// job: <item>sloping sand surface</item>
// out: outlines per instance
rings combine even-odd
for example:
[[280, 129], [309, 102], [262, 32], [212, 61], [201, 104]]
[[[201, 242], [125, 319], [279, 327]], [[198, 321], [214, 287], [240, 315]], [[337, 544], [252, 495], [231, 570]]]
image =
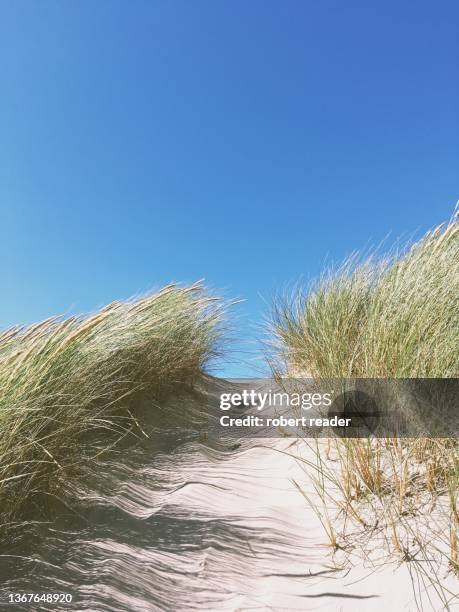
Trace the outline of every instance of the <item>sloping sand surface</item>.
[[[43, 529], [44, 542], [23, 558], [3, 558], [3, 569], [8, 577], [4, 584], [4, 592], [11, 590], [69, 592], [74, 594], [74, 604], [61, 609], [101, 611], [244, 610], [409, 611], [446, 609], [433, 588], [426, 588], [410, 575], [410, 564], [386, 565], [377, 572], [359, 562], [351, 569], [339, 569], [339, 560], [332, 555], [319, 518], [295, 486], [294, 480], [317, 501], [304, 466], [295, 459], [295, 455], [308, 458], [310, 451], [304, 443], [280, 440], [248, 441], [225, 448], [213, 448], [196, 441], [185, 442], [169, 452], [157, 454], [151, 461], [146, 461], [145, 448], [99, 465], [97, 473], [88, 474], [87, 487], [79, 492], [79, 502], [72, 519]], [[454, 592], [457, 588], [457, 581], [449, 576], [444, 583]], [[459, 609], [458, 600], [450, 602], [450, 610]]]

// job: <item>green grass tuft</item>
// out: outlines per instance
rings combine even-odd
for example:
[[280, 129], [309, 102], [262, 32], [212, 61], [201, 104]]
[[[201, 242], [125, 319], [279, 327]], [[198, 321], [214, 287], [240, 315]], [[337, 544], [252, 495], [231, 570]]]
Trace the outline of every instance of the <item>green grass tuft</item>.
[[354, 256], [341, 267], [322, 278], [305, 294], [300, 292], [289, 301], [282, 300], [275, 305], [273, 329], [283, 359], [291, 369], [302, 371], [324, 378], [343, 377], [457, 377], [459, 370], [459, 222], [455, 218], [445, 227], [440, 226], [402, 254], [397, 253], [378, 259], [373, 255], [361, 262]]
[[[274, 375], [309, 376], [320, 378], [440, 378], [459, 377], [459, 220], [457, 211], [449, 223], [436, 228], [410, 247], [383, 257], [370, 256], [362, 260], [354, 256], [337, 269], [325, 275], [306, 291], [298, 291], [289, 299], [278, 300], [275, 304], [271, 327], [280, 364], [274, 364]], [[335, 469], [327, 470], [330, 485], [341, 492], [341, 514], [364, 527], [363, 541], [368, 534], [368, 525], [385, 526], [390, 533], [389, 545], [405, 559], [410, 558], [413, 537], [428, 557], [434, 546], [446, 554], [450, 568], [459, 575], [458, 514], [458, 485], [459, 459], [457, 439], [429, 440], [422, 438], [405, 440], [353, 439], [335, 441]], [[427, 498], [431, 508], [441, 503], [446, 507], [442, 533], [427, 538], [415, 532], [405, 516], [426, 515]], [[318, 472], [322, 483], [329, 453], [322, 459], [323, 448], [318, 447]], [[318, 492], [326, 498], [326, 486]]]
[[198, 284], [188, 288], [171, 285], [156, 293], [124, 302], [114, 302], [89, 317], [52, 318], [35, 325], [11, 329], [0, 335], [0, 523], [3, 527], [20, 519], [21, 514], [33, 494], [52, 490], [57, 479], [62, 479], [72, 466], [91, 456], [97, 451], [91, 440], [105, 436], [107, 440], [123, 435], [127, 416], [134, 402], [144, 393], [156, 398], [177, 385], [190, 383], [201, 377], [208, 363], [218, 352], [223, 306], [221, 301], [206, 293], [202, 286]]

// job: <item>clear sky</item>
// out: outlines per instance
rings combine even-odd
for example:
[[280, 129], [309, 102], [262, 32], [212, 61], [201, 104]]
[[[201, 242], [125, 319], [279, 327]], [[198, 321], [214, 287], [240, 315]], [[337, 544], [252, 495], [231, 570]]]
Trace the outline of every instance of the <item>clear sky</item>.
[[[208, 284], [229, 296], [247, 299], [236, 310], [236, 329], [242, 339], [253, 340], [274, 292], [299, 279], [314, 277], [326, 261], [339, 260], [354, 249], [377, 243], [391, 232], [393, 237], [423, 231], [449, 217], [459, 196], [459, 6], [456, 1], [428, 2], [328, 0], [265, 0], [63, 1], [0, 0], [0, 252], [1, 282], [0, 327], [35, 321], [56, 313], [82, 312], [173, 280], [188, 282], [204, 277]], [[234, 363], [223, 370], [228, 375], [248, 374], [247, 365]]]

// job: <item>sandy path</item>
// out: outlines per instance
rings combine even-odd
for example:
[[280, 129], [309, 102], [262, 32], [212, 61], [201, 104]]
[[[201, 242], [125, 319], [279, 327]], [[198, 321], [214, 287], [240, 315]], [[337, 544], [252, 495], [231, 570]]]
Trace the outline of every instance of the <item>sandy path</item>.
[[[423, 591], [421, 600], [415, 598], [408, 565], [387, 566], [377, 574], [359, 564], [349, 572], [336, 570], [320, 520], [293, 484], [293, 479], [312, 495], [312, 487], [304, 468], [292, 455], [308, 456], [309, 451], [303, 443], [286, 440], [262, 440], [257, 443], [249, 442], [234, 450], [217, 450], [196, 442], [185, 442], [171, 452], [156, 455], [153, 462], [145, 462], [145, 450], [103, 464], [88, 479], [88, 486], [80, 495], [77, 519], [49, 527], [44, 533], [47, 543], [14, 567], [16, 578], [3, 585], [5, 589], [71, 592], [74, 596], [73, 610], [144, 612], [160, 610], [265, 610], [388, 611], [443, 610], [443, 605], [433, 590]], [[454, 601], [449, 609], [459, 609]]]

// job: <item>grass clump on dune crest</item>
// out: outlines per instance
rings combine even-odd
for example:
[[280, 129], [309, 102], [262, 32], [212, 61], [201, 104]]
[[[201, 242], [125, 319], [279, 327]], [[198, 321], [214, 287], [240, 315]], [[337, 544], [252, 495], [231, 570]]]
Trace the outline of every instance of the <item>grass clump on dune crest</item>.
[[283, 360], [292, 368], [323, 378], [344, 377], [394, 377], [398, 378], [431, 377], [457, 377], [459, 372], [459, 224], [455, 218], [445, 227], [441, 226], [427, 235], [403, 254], [396, 254], [378, 259], [371, 257], [360, 263], [355, 256], [337, 270], [322, 278], [305, 294], [301, 293], [288, 303], [283, 301], [275, 306], [273, 328]]
[[187, 288], [171, 285], [155, 293], [128, 301], [114, 302], [89, 317], [52, 318], [35, 325], [10, 329], [0, 335], [0, 488], [1, 528], [15, 522], [34, 493], [51, 491], [56, 476], [63, 477], [70, 466], [94, 455], [95, 447], [90, 444], [94, 436], [123, 435], [127, 428], [125, 424], [137, 398], [146, 393], [153, 397], [170, 392], [174, 385], [187, 384], [201, 377], [208, 362], [218, 351], [222, 310], [222, 302], [206, 293], [200, 284]]
[[[306, 292], [297, 292], [292, 299], [279, 301], [275, 306], [272, 327], [281, 367], [292, 375], [303, 375], [324, 378], [456, 378], [459, 374], [459, 220], [457, 212], [450, 222], [435, 229], [405, 250], [382, 257], [370, 256], [363, 260], [354, 256], [338, 269], [324, 276]], [[332, 503], [323, 484], [327, 478], [334, 495], [339, 490], [341, 500], [337, 506], [342, 525], [358, 524], [370, 541], [374, 542], [372, 530], [386, 527], [384, 538], [389, 548], [406, 560], [412, 560], [415, 553], [429, 559], [432, 550], [446, 556], [450, 567], [459, 574], [458, 532], [459, 526], [458, 501], [459, 465], [457, 439], [338, 439], [333, 442], [334, 454], [328, 444], [325, 458], [318, 458], [320, 488], [324, 503]], [[433, 519], [423, 531], [414, 527], [415, 516], [427, 516], [441, 505], [443, 510], [435, 531]], [[333, 454], [333, 468], [329, 470], [327, 461]], [[316, 450], [321, 456], [326, 451], [319, 445]]]

